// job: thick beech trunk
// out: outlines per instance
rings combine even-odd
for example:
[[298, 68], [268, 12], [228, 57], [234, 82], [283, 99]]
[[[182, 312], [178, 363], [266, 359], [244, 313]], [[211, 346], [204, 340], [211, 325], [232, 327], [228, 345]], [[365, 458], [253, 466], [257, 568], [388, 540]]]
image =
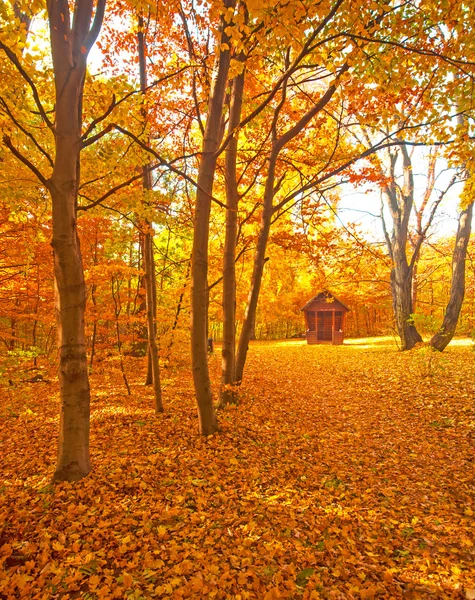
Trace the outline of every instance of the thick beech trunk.
[[[226, 87], [230, 61], [230, 49], [219, 50], [217, 73], [210, 99], [198, 177], [194, 221], [194, 232], [192, 256], [192, 280], [191, 299], [192, 315], [191, 338], [192, 368], [201, 435], [210, 435], [217, 431], [218, 425], [213, 404], [207, 357], [207, 289], [209, 222], [214, 178], [217, 158], [216, 153], [223, 135], [222, 120]], [[226, 26], [222, 23], [222, 37], [218, 44], [218, 48], [222, 45], [229, 49], [229, 39], [224, 30]], [[224, 7], [229, 8], [235, 6], [235, 0], [227, 0]]]
[[412, 270], [403, 256], [395, 257], [391, 274], [391, 285], [393, 301], [393, 307], [396, 325], [397, 330], [401, 340], [401, 350], [407, 350], [412, 348], [418, 343], [422, 341], [421, 337], [413, 323], [412, 286]]
[[56, 95], [55, 103], [56, 115], [54, 127], [55, 149], [54, 169], [48, 185], [52, 200], [52, 243], [54, 258], [55, 296], [59, 354], [59, 377], [61, 408], [57, 463], [54, 479], [71, 481], [80, 479], [89, 473], [91, 468], [89, 450], [90, 393], [87, 369], [84, 318], [86, 295], [83, 266], [77, 229], [77, 197], [79, 181], [79, 158], [81, 149], [82, 99], [86, 69], [87, 55], [99, 32], [102, 21], [105, 0], [99, 0], [93, 25], [90, 31], [93, 2], [76, 3], [72, 28], [67, 0], [58, 0], [47, 3], [50, 28]]
[[450, 296], [442, 324], [439, 330], [432, 338], [430, 342], [431, 346], [436, 350], [443, 351], [453, 338], [458, 321], [463, 302], [465, 290], [465, 268], [467, 249], [471, 231], [471, 226], [473, 210], [473, 203], [460, 212], [459, 218], [452, 263], [452, 276]]
[[[89, 454], [89, 430], [90, 396], [87, 366], [84, 324], [84, 316], [86, 300], [86, 289], [75, 215], [76, 164], [58, 164], [64, 161], [57, 160], [51, 183], [51, 192], [53, 204], [53, 234], [52, 243], [54, 259], [56, 314], [58, 336], [59, 358], [59, 380], [61, 404], [60, 426], [57, 464], [54, 479], [73, 481], [81, 478], [88, 474], [91, 468]], [[58, 148], [57, 157], [77, 154], [78, 142], [68, 142], [59, 145], [63, 152]]]
[[[239, 196], [236, 170], [237, 166], [238, 134], [236, 131], [228, 144], [226, 151], [226, 226], [223, 265], [223, 328], [222, 361], [221, 392], [220, 404], [224, 405], [237, 402], [238, 398], [235, 377], [235, 332], [236, 294], [235, 255], [237, 239], [238, 217], [237, 213]], [[244, 71], [234, 80], [228, 129], [229, 133], [233, 132], [240, 122], [243, 97], [244, 81]]]

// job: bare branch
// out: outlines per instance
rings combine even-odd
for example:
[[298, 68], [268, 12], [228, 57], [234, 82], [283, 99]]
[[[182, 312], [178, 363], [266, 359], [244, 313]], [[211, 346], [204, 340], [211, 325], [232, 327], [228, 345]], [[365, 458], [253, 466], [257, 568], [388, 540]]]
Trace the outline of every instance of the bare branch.
[[111, 113], [117, 105], [116, 100], [115, 93], [112, 97], [111, 103], [104, 113], [99, 117], [98, 117], [91, 122], [84, 133], [80, 138], [84, 141], [99, 123], [106, 119]]
[[[167, 161], [157, 152], [141, 140], [135, 135], [127, 130], [116, 124], [111, 124], [115, 129], [134, 140], [136, 144], [156, 158], [159, 161], [160, 165], [165, 167], [172, 172], [178, 175], [190, 183], [197, 189], [199, 189], [208, 195], [198, 184], [197, 182], [183, 171], [174, 167], [172, 163]], [[222, 202], [210, 194], [211, 200], [223, 208], [228, 209], [227, 205]]]
[[[100, 204], [109, 197], [124, 188], [130, 185], [143, 177], [143, 173], [141, 172], [138, 174], [133, 176], [127, 180], [120, 183], [109, 190], [102, 196], [98, 199], [85, 206], [78, 206], [77, 211], [86, 211]], [[152, 170], [158, 167], [160, 165], [155, 165], [148, 170]]]
[[50, 184], [48, 179], [40, 172], [36, 166], [32, 163], [18, 150], [14, 147], [10, 137], [8, 136], [3, 136], [3, 143], [7, 146], [14, 156], [31, 170], [42, 184], [48, 189], [50, 189]]
[[[347, 37], [370, 43], [374, 43], [396, 47], [400, 48], [407, 51], [424, 56], [428, 56], [436, 58], [448, 63], [450, 65], [459, 67], [468, 66], [472, 67], [475, 66], [475, 62], [471, 61], [458, 59], [446, 56], [435, 51], [427, 50], [404, 44], [404, 43], [391, 40], [365, 37], [360, 35], [347, 33]], [[473, 79], [473, 75], [466, 73], [468, 75]]]
[[102, 24], [105, 10], [106, 0], [98, 0], [95, 14], [94, 19], [92, 26], [83, 43], [83, 45], [86, 49], [88, 53], [94, 44], [99, 34]]
[[39, 94], [37, 89], [32, 79], [27, 73], [21, 64], [19, 60], [12, 50], [6, 46], [3, 42], [0, 41], [0, 49], [2, 49], [21, 75], [25, 80], [28, 84], [32, 92], [35, 103], [38, 109], [41, 116], [48, 127], [52, 130], [54, 129], [53, 123], [49, 119], [43, 106], [40, 100]]
[[103, 130], [99, 132], [95, 135], [82, 142], [81, 149], [85, 148], [93, 144], [103, 137], [108, 133], [114, 129], [114, 126], [112, 124], [108, 124]]
[[4, 108], [5, 111], [9, 117], [15, 124], [33, 143], [43, 156], [45, 156], [49, 163], [52, 168], [54, 168], [54, 163], [51, 157], [48, 153], [37, 141], [33, 134], [24, 128], [16, 118], [10, 110], [5, 100], [0, 97], [0, 102]]
[[[201, 115], [198, 99], [196, 87], [196, 69], [193, 69], [192, 88], [193, 99], [194, 101], [198, 124], [202, 135], [204, 136], [205, 131]], [[188, 26], [185, 15], [182, 9], [180, 7], [179, 14], [182, 20], [185, 34], [187, 42], [188, 50], [189, 55], [192, 60], [196, 60], [193, 44]]]
[[[141, 93], [141, 89], [137, 89], [129, 92], [117, 101], [114, 94], [109, 106], [103, 114], [91, 122], [80, 139], [85, 140], [99, 123], [106, 119], [118, 106], [134, 95]], [[149, 91], [161, 83], [178, 75], [188, 69], [188, 65], [184, 66], [176, 71], [168, 74], [155, 80], [145, 88], [145, 91]]]

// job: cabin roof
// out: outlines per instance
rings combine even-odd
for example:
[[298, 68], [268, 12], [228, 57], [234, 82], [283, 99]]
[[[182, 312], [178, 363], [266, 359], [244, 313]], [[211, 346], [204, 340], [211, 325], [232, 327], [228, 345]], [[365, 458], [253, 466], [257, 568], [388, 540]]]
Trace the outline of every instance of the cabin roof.
[[318, 293], [305, 304], [300, 310], [303, 311], [307, 309], [321, 294], [325, 294], [326, 296], [330, 296], [336, 301], [340, 303], [347, 311], [351, 311], [351, 309], [343, 302], [339, 299], [332, 293], [325, 289], [323, 290], [322, 290]]

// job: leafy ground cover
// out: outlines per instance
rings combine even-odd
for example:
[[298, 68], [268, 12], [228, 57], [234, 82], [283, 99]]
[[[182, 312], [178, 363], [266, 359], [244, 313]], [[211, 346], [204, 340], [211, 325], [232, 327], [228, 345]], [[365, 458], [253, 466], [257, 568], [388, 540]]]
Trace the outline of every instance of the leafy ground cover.
[[[5, 599], [198, 598], [266, 599], [283, 598], [475, 598], [475, 584], [473, 524], [475, 509], [474, 459], [475, 419], [473, 365], [475, 356], [468, 343], [452, 346], [441, 356], [422, 348], [400, 354], [389, 339], [355, 340], [342, 347], [308, 346], [302, 341], [253, 344], [241, 406], [220, 412], [221, 433], [206, 439], [199, 437], [189, 369], [164, 372], [166, 414], [155, 419], [149, 390], [143, 387], [139, 363], [127, 362], [133, 396], [125, 396], [119, 373], [111, 366], [92, 376], [92, 474], [78, 484], [48, 484], [54, 468], [58, 394], [53, 382], [19, 383], [2, 387], [0, 410], [2, 477], [0, 492], [0, 597]], [[219, 377], [219, 353], [210, 358], [215, 384]]]

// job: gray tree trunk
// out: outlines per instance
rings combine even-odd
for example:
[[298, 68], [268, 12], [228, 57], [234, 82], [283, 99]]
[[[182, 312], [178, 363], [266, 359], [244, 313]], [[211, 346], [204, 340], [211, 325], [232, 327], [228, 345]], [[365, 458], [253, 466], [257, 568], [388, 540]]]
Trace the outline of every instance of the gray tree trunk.
[[397, 153], [390, 155], [390, 174], [389, 181], [383, 190], [392, 219], [393, 227], [391, 237], [385, 232], [388, 249], [393, 265], [391, 272], [391, 286], [393, 302], [393, 308], [397, 331], [400, 337], [402, 350], [409, 350], [422, 340], [413, 322], [412, 285], [412, 280], [414, 261], [408, 263], [406, 251], [408, 240], [409, 221], [414, 202], [414, 181], [411, 160], [405, 145], [402, 141], [399, 147], [403, 160], [404, 185], [401, 189], [396, 183], [395, 168], [397, 157]]
[[473, 209], [473, 202], [468, 207], [460, 212], [453, 256], [452, 265], [452, 276], [450, 296], [442, 324], [439, 330], [432, 338], [430, 342], [431, 346], [436, 350], [443, 351], [453, 338], [458, 321], [463, 302], [465, 290], [465, 266], [468, 243], [470, 238]]

